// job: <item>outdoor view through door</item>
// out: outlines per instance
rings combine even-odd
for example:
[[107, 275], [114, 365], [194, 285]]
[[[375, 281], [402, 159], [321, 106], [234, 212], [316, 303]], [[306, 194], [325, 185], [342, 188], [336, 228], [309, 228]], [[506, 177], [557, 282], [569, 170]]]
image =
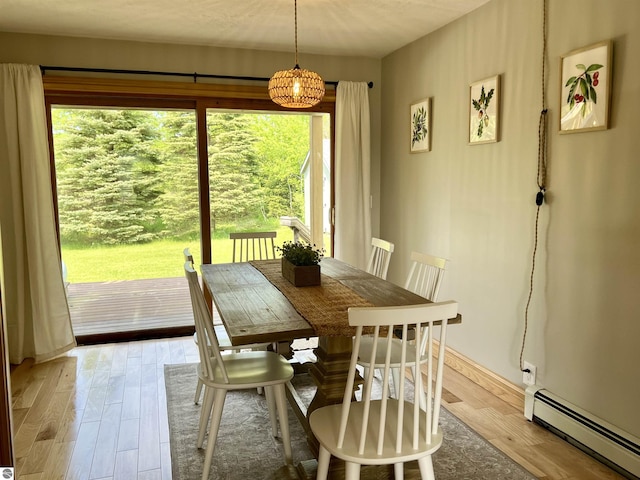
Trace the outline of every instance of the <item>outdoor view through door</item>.
[[208, 189], [211, 232], [211, 257], [213, 263], [231, 262], [230, 232], [277, 231], [276, 244], [293, 239], [293, 230], [283, 224], [295, 217], [313, 230], [312, 240], [324, 242], [323, 247], [330, 253], [330, 130], [329, 114], [283, 113], [207, 109], [208, 185], [199, 185], [196, 116], [195, 110], [52, 106], [52, 118], [58, 211], [63, 266], [75, 336], [97, 335], [116, 332], [133, 332], [194, 325], [183, 273], [182, 249], [189, 246], [197, 265], [201, 262], [200, 189]]

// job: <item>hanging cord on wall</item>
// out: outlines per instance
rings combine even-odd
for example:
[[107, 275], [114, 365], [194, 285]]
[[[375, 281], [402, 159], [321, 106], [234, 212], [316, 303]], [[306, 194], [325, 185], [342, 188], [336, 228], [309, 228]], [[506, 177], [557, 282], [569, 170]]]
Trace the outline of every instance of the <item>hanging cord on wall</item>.
[[529, 293], [525, 309], [524, 320], [524, 329], [521, 348], [520, 352], [519, 365], [521, 371], [525, 372], [523, 358], [528, 327], [528, 314], [533, 292], [536, 256], [538, 244], [539, 219], [541, 206], [543, 205], [546, 191], [547, 149], [547, 130], [548, 128], [547, 117], [548, 110], [546, 106], [546, 69], [547, 39], [546, 41], [547, 27], [547, 0], [543, 0], [542, 44], [541, 91], [541, 100], [542, 108], [540, 114], [538, 130], [538, 147], [537, 180], [538, 191], [536, 195], [536, 210], [534, 234], [534, 243], [531, 266]]

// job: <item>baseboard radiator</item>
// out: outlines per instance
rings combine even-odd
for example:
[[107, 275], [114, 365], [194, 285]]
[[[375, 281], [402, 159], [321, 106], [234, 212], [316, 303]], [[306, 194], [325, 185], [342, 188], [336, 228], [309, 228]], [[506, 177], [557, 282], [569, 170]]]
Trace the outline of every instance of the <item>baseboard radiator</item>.
[[640, 439], [615, 427], [544, 389], [537, 386], [531, 386], [525, 390], [525, 417], [541, 425], [582, 450], [596, 458], [627, 478], [634, 480], [640, 480]]

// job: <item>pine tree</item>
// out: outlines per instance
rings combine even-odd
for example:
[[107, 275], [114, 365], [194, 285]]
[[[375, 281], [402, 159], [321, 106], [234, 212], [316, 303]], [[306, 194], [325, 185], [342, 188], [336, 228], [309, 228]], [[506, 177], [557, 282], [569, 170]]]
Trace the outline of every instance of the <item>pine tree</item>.
[[162, 137], [160, 143], [162, 162], [161, 177], [163, 193], [156, 200], [158, 210], [162, 218], [165, 229], [164, 233], [171, 237], [189, 238], [199, 235], [200, 227], [199, 215], [198, 168], [196, 126], [196, 119], [193, 111], [167, 111], [161, 113], [160, 117]]
[[209, 165], [211, 208], [211, 224], [214, 231], [219, 223], [254, 216], [260, 212], [260, 187], [257, 181], [257, 166], [254, 148], [255, 138], [249, 128], [249, 118], [246, 114], [222, 113], [215, 113], [207, 114], [207, 119], [209, 139]]
[[157, 214], [152, 207], [155, 199], [160, 193], [157, 180], [158, 157], [153, 147], [156, 134], [153, 112], [133, 110], [99, 109], [55, 109], [54, 120], [56, 167], [61, 236], [68, 241], [109, 244], [132, 243], [148, 241], [155, 237], [152, 227], [157, 221]]

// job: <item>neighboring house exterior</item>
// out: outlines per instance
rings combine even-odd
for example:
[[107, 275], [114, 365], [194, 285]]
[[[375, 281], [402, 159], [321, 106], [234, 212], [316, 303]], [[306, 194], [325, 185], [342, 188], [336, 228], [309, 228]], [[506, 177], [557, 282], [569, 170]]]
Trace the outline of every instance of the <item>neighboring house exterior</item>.
[[[323, 229], [324, 233], [329, 233], [331, 224], [330, 215], [330, 204], [331, 182], [330, 176], [331, 154], [331, 144], [329, 139], [324, 139], [323, 142], [323, 206]], [[311, 192], [310, 163], [310, 152], [308, 152], [301, 166], [300, 171], [303, 181], [305, 196], [305, 201], [304, 209], [305, 219], [309, 219], [311, 214], [311, 200], [308, 192]]]

